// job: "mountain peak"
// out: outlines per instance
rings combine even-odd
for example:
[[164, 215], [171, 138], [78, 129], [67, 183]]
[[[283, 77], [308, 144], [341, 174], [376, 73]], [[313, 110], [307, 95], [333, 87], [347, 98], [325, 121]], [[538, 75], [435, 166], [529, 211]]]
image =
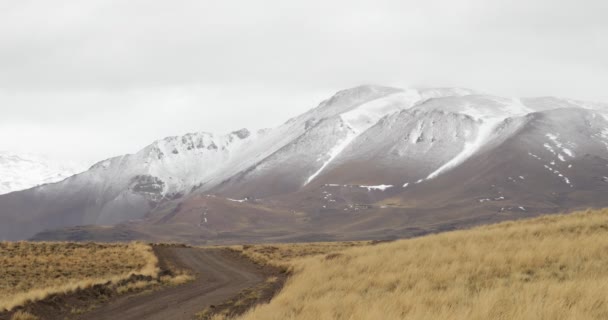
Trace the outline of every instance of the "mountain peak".
[[317, 109], [328, 109], [328, 108], [336, 110], [341, 114], [342, 109], [351, 107], [386, 95], [402, 91], [404, 89], [371, 85], [362, 85], [355, 87], [342, 90], [337, 92], [331, 97], [321, 103]]

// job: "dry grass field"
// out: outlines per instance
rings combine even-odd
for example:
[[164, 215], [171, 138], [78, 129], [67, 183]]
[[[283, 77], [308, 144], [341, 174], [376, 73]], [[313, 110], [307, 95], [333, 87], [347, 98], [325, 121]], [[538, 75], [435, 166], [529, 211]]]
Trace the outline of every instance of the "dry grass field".
[[[142, 243], [118, 244], [72, 243], [7, 242], [0, 242], [0, 310], [10, 310], [25, 303], [42, 299], [51, 294], [70, 292], [80, 288], [85, 288], [110, 281], [114, 283], [130, 277], [134, 274], [153, 277], [158, 277], [158, 260], [150, 246]], [[127, 291], [132, 288], [118, 288]]]
[[[357, 247], [324, 256], [290, 260], [294, 274], [278, 296], [268, 304], [259, 306], [242, 316], [241, 320], [264, 319], [451, 319], [457, 320], [494, 319], [608, 319], [608, 209], [564, 215], [556, 215], [505, 223], [370, 246]], [[283, 255], [275, 252], [271, 259], [281, 260]]]
[[296, 260], [306, 257], [338, 252], [344, 250], [355, 247], [368, 245], [372, 243], [371, 241], [359, 241], [355, 242], [328, 242], [306, 243], [280, 244], [263, 244], [235, 246], [229, 248], [239, 251], [244, 255], [256, 262], [263, 265], [271, 265], [276, 267], [287, 268], [292, 266]]

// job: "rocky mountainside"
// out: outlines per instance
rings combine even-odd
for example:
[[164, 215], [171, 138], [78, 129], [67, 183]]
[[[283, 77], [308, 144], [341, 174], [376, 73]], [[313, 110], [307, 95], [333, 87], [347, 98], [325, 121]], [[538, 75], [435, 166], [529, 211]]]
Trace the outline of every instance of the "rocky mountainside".
[[26, 154], [19, 154], [6, 151], [0, 151], [0, 195], [16, 191], [28, 189], [39, 185], [57, 182], [62, 180], [86, 169], [76, 164], [58, 164], [43, 157]]
[[[23, 239], [35, 236], [39, 239], [89, 239], [107, 231], [125, 238], [176, 239], [198, 243], [273, 240], [279, 241], [384, 238], [400, 237], [575, 208], [608, 205], [604, 196], [608, 188], [608, 105], [553, 98], [509, 99], [458, 89], [405, 90], [373, 86], [362, 86], [339, 92], [313, 109], [275, 128], [251, 132], [245, 129], [222, 135], [199, 133], [159, 140], [135, 154], [102, 161], [85, 172], [58, 183], [0, 196], [0, 239]], [[76, 227], [84, 225], [111, 225], [115, 227]]]

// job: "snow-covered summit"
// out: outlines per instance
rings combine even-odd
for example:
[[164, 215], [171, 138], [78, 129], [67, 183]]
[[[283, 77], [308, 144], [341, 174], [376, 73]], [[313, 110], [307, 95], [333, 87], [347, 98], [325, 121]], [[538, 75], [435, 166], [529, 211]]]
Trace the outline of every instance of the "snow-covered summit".
[[67, 163], [58, 163], [51, 161], [45, 157], [28, 154], [19, 154], [6, 151], [0, 151], [0, 194], [3, 194], [26, 189], [40, 185], [60, 181], [85, 169], [82, 165], [71, 164]]
[[[141, 177], [150, 176], [163, 182], [158, 191], [161, 196], [186, 192], [196, 186], [204, 183], [208, 180], [218, 176], [230, 160], [244, 148], [258, 133], [253, 134], [247, 129], [242, 129], [226, 134], [216, 134], [205, 132], [190, 133], [180, 136], [171, 136], [154, 142], [134, 154], [116, 157], [102, 161], [95, 165], [88, 174], [102, 180], [105, 175], [113, 178], [105, 183], [109, 189], [120, 189], [127, 185], [132, 184], [133, 177]], [[86, 180], [87, 176], [78, 178]]]
[[[205, 189], [212, 188], [240, 174], [263, 175], [287, 164], [301, 170], [298, 185], [307, 185], [333, 166], [333, 162], [342, 163], [340, 159], [358, 157], [387, 141], [396, 141], [392, 149], [401, 148], [396, 154], [412, 153], [413, 146], [401, 145], [404, 136], [414, 144], [427, 137], [431, 144], [415, 152], [427, 154], [432, 147], [435, 153], [429, 164], [437, 162], [435, 171], [427, 172], [428, 177], [435, 177], [465, 160], [490, 142], [495, 135], [495, 131], [505, 119], [557, 108], [580, 108], [604, 112], [608, 109], [605, 105], [558, 98], [505, 98], [484, 94], [465, 88], [430, 88], [404, 89], [372, 85], [364, 85], [340, 91], [307, 112], [275, 128], [253, 131], [242, 129], [226, 134], [196, 132], [157, 140], [136, 153], [102, 161], [92, 167], [88, 177], [82, 177], [78, 180], [104, 181], [104, 188], [119, 190], [131, 184], [133, 177], [151, 176], [163, 182], [159, 189], [162, 196], [186, 193], [201, 186]], [[56, 178], [34, 179], [16, 188], [18, 178], [9, 181], [3, 180], [5, 190], [20, 189], [59, 180], [75, 172], [67, 170], [70, 174], [58, 174]], [[433, 146], [432, 141], [448, 135], [464, 138], [453, 142], [452, 146], [462, 145], [463, 149], [455, 155]], [[444, 120], [440, 112], [470, 117], [474, 122]], [[442, 128], [432, 124], [444, 123], [459, 128], [464, 132], [441, 132]], [[399, 124], [384, 120], [392, 117], [398, 120]], [[350, 149], [360, 145], [366, 146], [358, 151]], [[8, 170], [8, 164], [1, 169]], [[40, 172], [33, 169], [29, 172]]]

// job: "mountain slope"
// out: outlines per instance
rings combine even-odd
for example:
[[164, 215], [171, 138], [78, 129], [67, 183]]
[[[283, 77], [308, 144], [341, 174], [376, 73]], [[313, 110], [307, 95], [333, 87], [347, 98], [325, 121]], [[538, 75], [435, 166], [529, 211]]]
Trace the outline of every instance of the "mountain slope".
[[[0, 217], [8, 223], [0, 224], [0, 239], [28, 238], [41, 230], [91, 224], [118, 224], [136, 234], [201, 242], [241, 239], [311, 240], [398, 237], [573, 208], [605, 205], [604, 194], [608, 179], [608, 106], [555, 98], [506, 99], [461, 89], [405, 90], [373, 86], [362, 86], [339, 92], [313, 109], [275, 128], [251, 132], [245, 129], [224, 135], [197, 133], [160, 140], [134, 154], [102, 161], [86, 172], [58, 183], [0, 197]], [[87, 237], [86, 231], [78, 230], [76, 237]]]

